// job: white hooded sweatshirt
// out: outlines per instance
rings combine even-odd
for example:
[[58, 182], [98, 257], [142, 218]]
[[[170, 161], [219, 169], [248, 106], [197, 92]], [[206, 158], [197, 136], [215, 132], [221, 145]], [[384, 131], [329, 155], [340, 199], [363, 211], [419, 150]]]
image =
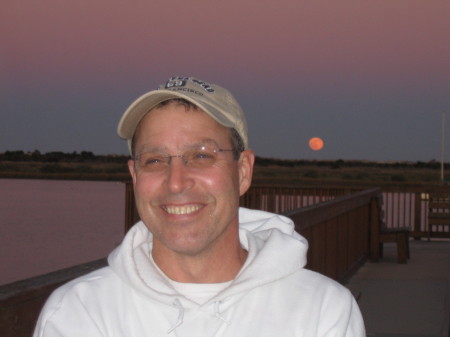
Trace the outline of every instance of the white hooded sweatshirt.
[[236, 278], [211, 298], [202, 303], [197, 303], [177, 291], [170, 280], [157, 268], [151, 258], [152, 236], [143, 223], [139, 222], [128, 232], [123, 241], [108, 257], [109, 266], [76, 279], [57, 289], [49, 298], [41, 313], [33, 337], [175, 337], [361, 337], [365, 336], [363, 321], [358, 307], [350, 292], [338, 283], [322, 275], [305, 269], [307, 245], [306, 240], [294, 231], [294, 225], [290, 219], [275, 214], [241, 208], [239, 212], [241, 245], [248, 251], [247, 260]]

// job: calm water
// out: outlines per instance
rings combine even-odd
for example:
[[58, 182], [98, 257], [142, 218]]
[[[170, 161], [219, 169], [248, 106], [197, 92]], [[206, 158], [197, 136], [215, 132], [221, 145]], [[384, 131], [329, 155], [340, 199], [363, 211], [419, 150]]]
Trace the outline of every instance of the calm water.
[[123, 238], [125, 199], [125, 184], [116, 182], [59, 181], [45, 180], [30, 180], [0, 179], [0, 284], [3, 284], [38, 275], [105, 257]]

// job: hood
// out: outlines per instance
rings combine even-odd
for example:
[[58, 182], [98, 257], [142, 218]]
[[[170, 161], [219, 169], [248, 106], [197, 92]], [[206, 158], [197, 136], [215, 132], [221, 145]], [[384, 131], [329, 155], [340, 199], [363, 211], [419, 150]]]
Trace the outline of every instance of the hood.
[[[262, 211], [239, 208], [239, 233], [241, 244], [248, 252], [247, 260], [233, 282], [224, 290], [208, 302], [202, 305], [203, 307], [209, 304], [217, 309], [218, 302], [222, 312], [245, 295], [248, 290], [253, 289], [286, 277], [304, 267], [306, 263], [307, 241], [294, 230], [294, 225], [291, 219], [283, 216]], [[138, 222], [129, 230], [121, 244], [108, 256], [108, 263], [115, 273], [126, 283], [141, 294], [163, 304], [174, 307], [181, 312], [181, 308], [199, 308], [198, 304], [179, 294], [152, 261], [151, 254], [153, 237], [143, 222]]]

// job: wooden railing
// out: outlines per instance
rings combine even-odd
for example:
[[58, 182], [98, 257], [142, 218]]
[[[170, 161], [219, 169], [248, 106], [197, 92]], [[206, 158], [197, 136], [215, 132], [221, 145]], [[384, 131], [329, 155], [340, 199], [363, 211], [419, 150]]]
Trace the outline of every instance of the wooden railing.
[[284, 214], [293, 220], [297, 231], [308, 240], [309, 246], [306, 268], [316, 271], [341, 282], [345, 282], [370, 255], [370, 235], [372, 226], [379, 226], [378, 219], [379, 219], [378, 208], [373, 206], [382, 190], [376, 188], [340, 197], [310, 206], [285, 212]]
[[[380, 186], [383, 198], [383, 204], [384, 222], [388, 228], [402, 228], [407, 227], [411, 228], [411, 236], [415, 238], [428, 238], [428, 211], [429, 195], [435, 193], [445, 193], [450, 196], [450, 185], [443, 186], [433, 185], [428, 186], [418, 185], [397, 185], [388, 184]], [[330, 200], [340, 196], [347, 195], [374, 187], [369, 185], [353, 186], [340, 185], [302, 186], [274, 186], [254, 185], [241, 199], [241, 206], [245, 207], [265, 210], [280, 213], [293, 209], [304, 207]], [[450, 231], [448, 227], [435, 227], [429, 235], [439, 238], [450, 238]]]
[[241, 196], [240, 205], [247, 208], [263, 210], [276, 213], [281, 213], [298, 208], [302, 208], [331, 200], [337, 197], [361, 191], [362, 188], [330, 187], [325, 188], [321, 187], [286, 186], [275, 186], [253, 185], [245, 195]]

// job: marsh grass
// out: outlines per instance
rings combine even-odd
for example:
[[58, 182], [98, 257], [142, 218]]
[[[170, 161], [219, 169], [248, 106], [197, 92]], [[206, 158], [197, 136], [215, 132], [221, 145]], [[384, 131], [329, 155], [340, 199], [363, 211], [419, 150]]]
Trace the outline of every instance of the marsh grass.
[[307, 182], [319, 182], [340, 183], [344, 182], [365, 183], [389, 183], [430, 184], [439, 183], [440, 174], [438, 170], [430, 168], [404, 167], [380, 167], [376, 165], [359, 167], [347, 167], [333, 168], [329, 166], [324, 166], [311, 163], [310, 165], [306, 165], [295, 167], [271, 166], [256, 166], [254, 172], [254, 182], [265, 184], [279, 183], [282, 184], [299, 184]]

